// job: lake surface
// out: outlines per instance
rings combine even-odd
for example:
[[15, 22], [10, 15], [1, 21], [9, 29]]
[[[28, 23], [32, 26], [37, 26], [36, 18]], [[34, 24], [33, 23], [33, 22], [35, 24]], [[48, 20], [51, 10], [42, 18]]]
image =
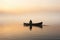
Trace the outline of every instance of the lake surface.
[[[0, 14], [0, 40], [60, 40], [60, 13], [29, 13], [27, 14], [26, 12], [25, 14], [17, 15], [4, 14]], [[42, 24], [47, 26], [42, 26], [44, 27], [42, 29], [38, 27], [34, 27], [34, 25], [32, 29], [30, 32], [29, 26], [27, 27], [24, 26], [23, 23], [26, 22], [28, 23], [30, 19], [31, 19], [33, 23], [37, 23], [42, 21], [44, 23]], [[32, 14], [32, 15], [31, 16], [31, 14]]]
[[0, 27], [0, 40], [49, 40], [47, 39], [52, 40], [60, 40], [60, 25], [49, 25], [43, 26], [43, 28], [42, 29], [38, 27], [34, 27], [34, 25], [31, 31], [30, 32], [29, 27], [24, 27], [24, 25], [17, 22], [18, 23], [5, 24], [1, 24]]

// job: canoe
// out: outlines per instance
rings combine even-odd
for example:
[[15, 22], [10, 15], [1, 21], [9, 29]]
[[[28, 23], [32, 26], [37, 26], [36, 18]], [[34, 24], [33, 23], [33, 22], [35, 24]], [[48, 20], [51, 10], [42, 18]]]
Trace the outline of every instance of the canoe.
[[40, 23], [31, 23], [33, 24], [28, 23], [24, 23], [24, 26], [31, 26], [29, 25], [36, 26], [42, 26], [43, 22], [38, 22]]

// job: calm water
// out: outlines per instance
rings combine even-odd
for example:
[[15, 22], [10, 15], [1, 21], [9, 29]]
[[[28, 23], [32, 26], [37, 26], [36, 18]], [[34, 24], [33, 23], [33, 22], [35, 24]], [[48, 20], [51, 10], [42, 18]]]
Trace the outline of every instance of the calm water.
[[42, 29], [37, 27], [33, 27], [31, 32], [29, 29], [29, 27], [24, 27], [24, 25], [22, 24], [17, 23], [13, 23], [11, 24], [4, 24], [0, 25], [0, 40], [46, 40], [44, 39], [49, 40], [47, 39], [52, 40], [52, 39], [55, 40], [59, 40], [60, 38], [60, 25], [49, 25], [43, 26], [43, 28]]
[[[5, 15], [0, 15], [0, 40], [49, 40], [47, 39], [52, 40], [60, 40], [60, 13], [46, 13], [48, 14], [42, 13], [44, 14], [40, 13], [42, 14], [38, 13], [33, 13], [32, 15], [30, 14], [24, 14], [26, 15], [23, 14], [18, 16], [14, 15], [11, 15], [7, 14], [9, 15], [3, 14]], [[42, 29], [37, 27], [34, 27], [34, 25], [31, 32], [29, 28], [30, 27], [24, 27], [23, 23], [25, 22], [29, 22], [30, 19], [32, 19], [33, 23], [36, 22], [44, 21], [43, 22], [43, 24], [47, 26], [43, 26], [43, 28]]]

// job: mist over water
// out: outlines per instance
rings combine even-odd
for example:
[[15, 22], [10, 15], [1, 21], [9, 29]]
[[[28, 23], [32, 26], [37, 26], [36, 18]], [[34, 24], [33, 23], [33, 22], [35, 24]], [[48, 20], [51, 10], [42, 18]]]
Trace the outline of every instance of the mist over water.
[[30, 18], [34, 23], [37, 22], [41, 22], [41, 21], [45, 23], [43, 24], [50, 24], [48, 25], [53, 24], [59, 24], [60, 22], [60, 13], [56, 12], [58, 13], [50, 12], [52, 13], [48, 12], [45, 12], [47, 13], [27, 13], [19, 15], [6, 14], [0, 14], [0, 22], [10, 23], [10, 22], [14, 23], [15, 22], [20, 22], [18, 23], [23, 24], [23, 22], [29, 22]]
[[[56, 40], [58, 39], [59, 40], [60, 38], [60, 30], [59, 32], [60, 28], [60, 17], [59, 19], [60, 15], [59, 13], [40, 13], [42, 14], [38, 13], [33, 13], [31, 14], [33, 15], [29, 14], [25, 13], [27, 14], [22, 15], [24, 14], [18, 15], [11, 15], [9, 14], [5, 15], [7, 14], [3, 15], [0, 14], [1, 15], [0, 18], [0, 40], [46, 40], [44, 39], [49, 40], [47, 39], [53, 40], [51, 39]], [[33, 23], [37, 23], [42, 21], [44, 23], [42, 24], [47, 26], [42, 26], [44, 27], [42, 29], [37, 27], [33, 26], [32, 31], [29, 30], [29, 25], [28, 27], [24, 27], [23, 23], [25, 23], [23, 22], [29, 23], [30, 19], [31, 19]]]
[[[60, 40], [60, 0], [0, 0], [0, 40]], [[26, 23], [30, 26], [25, 26], [24, 23], [26, 24]], [[33, 20], [30, 22], [28, 21]], [[41, 25], [43, 27], [40, 27]], [[42, 24], [43, 22], [43, 26]], [[38, 25], [39, 27], [37, 27]], [[33, 30], [30, 30], [31, 29]]]

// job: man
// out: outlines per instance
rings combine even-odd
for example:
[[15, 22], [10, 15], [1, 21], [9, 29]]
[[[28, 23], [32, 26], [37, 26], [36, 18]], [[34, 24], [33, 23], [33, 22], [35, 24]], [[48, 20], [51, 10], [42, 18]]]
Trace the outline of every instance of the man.
[[30, 30], [32, 30], [32, 21], [31, 19], [29, 23], [30, 25]]

